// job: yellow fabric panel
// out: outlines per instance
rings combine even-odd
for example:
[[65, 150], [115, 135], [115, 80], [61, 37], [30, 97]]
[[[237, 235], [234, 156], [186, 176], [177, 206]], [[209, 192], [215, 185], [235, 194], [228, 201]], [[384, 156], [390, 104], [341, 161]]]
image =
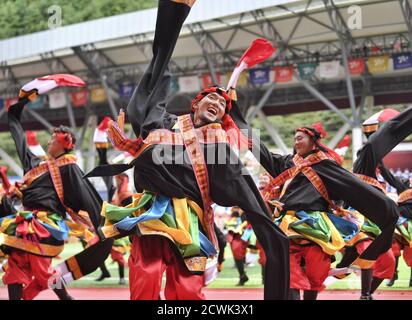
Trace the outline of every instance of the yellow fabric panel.
[[356, 266], [360, 268], [361, 269], [371, 269], [373, 266], [375, 262], [374, 260], [369, 260], [358, 258], [350, 265], [352, 266]]
[[186, 199], [184, 199], [172, 198], [173, 206], [175, 213], [178, 229], [189, 231], [189, 227], [190, 223], [189, 220], [189, 216], [188, 205]]
[[6, 229], [7, 230], [11, 223], [15, 221], [15, 218], [7, 218], [3, 220], [1, 225], [0, 228], [0, 232], [5, 233]]
[[140, 225], [142, 224], [151, 229], [155, 231], [159, 231], [164, 232], [171, 236], [173, 240], [181, 244], [186, 245], [192, 244], [192, 239], [188, 231], [180, 229], [176, 229], [168, 227], [168, 226], [161, 221], [159, 220], [148, 220], [150, 221], [145, 221], [138, 224]]
[[17, 238], [17, 237], [4, 234], [3, 236], [4, 238], [2, 244], [27, 252], [42, 256], [53, 257], [57, 256], [59, 254], [63, 251], [63, 245], [56, 246], [52, 245], [44, 244], [36, 244], [30, 241], [25, 240], [21, 238]]

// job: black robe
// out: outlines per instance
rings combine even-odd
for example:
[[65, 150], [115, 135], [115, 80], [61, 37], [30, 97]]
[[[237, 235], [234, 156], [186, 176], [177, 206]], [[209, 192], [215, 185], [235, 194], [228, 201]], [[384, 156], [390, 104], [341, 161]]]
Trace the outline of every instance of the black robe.
[[[102, 222], [100, 214], [102, 201], [98, 193], [88, 180], [83, 179], [83, 173], [79, 167], [75, 164], [69, 164], [59, 168], [61, 176], [64, 192], [64, 204], [76, 212], [80, 210], [87, 212], [96, 231]], [[22, 205], [27, 209], [32, 210], [37, 209], [59, 214], [66, 219], [66, 211], [55, 190], [50, 174], [47, 172], [36, 179], [26, 188], [22, 190]], [[11, 106], [8, 112], [8, 121], [10, 132], [13, 138], [23, 169], [24, 173], [26, 173], [40, 164], [41, 159], [35, 156], [29, 149], [27, 144], [24, 130], [20, 122], [23, 109], [28, 102], [27, 98], [18, 101], [15, 105]], [[93, 272], [101, 262], [105, 260], [109, 253], [113, 239], [108, 241], [100, 242], [90, 247], [85, 251], [75, 256], [78, 264], [83, 275]]]
[[[237, 158], [228, 144], [201, 144], [204, 154], [212, 155], [214, 163], [207, 163], [207, 167], [211, 200], [222, 206], [239, 206], [246, 214], [267, 257], [264, 294], [265, 299], [287, 299], [289, 287], [289, 240], [272, 222], [264, 202], [251, 176], [242, 174], [243, 165], [238, 161], [232, 165], [229, 160]], [[190, 10], [188, 6], [167, 0], [160, 0], [153, 49], [154, 57], [135, 91], [127, 108], [128, 116], [136, 135], [145, 138], [152, 130], [161, 129], [172, 129], [177, 120], [177, 116], [167, 112], [165, 106], [165, 100], [169, 90], [170, 76], [167, 67], [183, 23]], [[191, 164], [186, 161], [179, 163], [169, 163], [181, 160], [185, 153], [174, 151], [170, 154], [165, 155], [168, 159], [160, 164], [154, 163], [153, 152], [156, 146], [152, 146], [147, 149], [133, 161], [134, 169], [134, 181], [136, 189], [143, 189], [163, 194], [167, 196], [180, 198], [187, 197], [193, 200], [202, 207], [202, 199]], [[104, 168], [103, 170], [95, 170], [93, 174], [116, 174]], [[218, 163], [219, 156], [218, 151], [226, 154], [223, 163]]]
[[[365, 183], [332, 160], [324, 160], [311, 166], [324, 183], [331, 200], [336, 201], [343, 201], [349, 206], [356, 209], [388, 233], [393, 232], [398, 216], [398, 211], [395, 203], [380, 191]], [[283, 210], [328, 211], [330, 206], [306, 177], [301, 172], [291, 181], [284, 195], [278, 200], [284, 204]], [[371, 168], [376, 169], [376, 158], [389, 152], [394, 146], [389, 147], [398, 140], [391, 136], [404, 135], [412, 129], [411, 116], [402, 116], [402, 125], [392, 123], [387, 125], [394, 131], [390, 135], [394, 141], [390, 144], [387, 137], [388, 133], [386, 129], [377, 137], [387, 143], [380, 148], [375, 147], [376, 141], [372, 139], [373, 147], [368, 143], [359, 153], [359, 157], [355, 165], [359, 170], [355, 173], [371, 174]], [[252, 151], [269, 174], [275, 177], [293, 166], [293, 155], [280, 155], [271, 153], [267, 148], [254, 137]], [[367, 260], [376, 260], [379, 255], [389, 249], [391, 243], [385, 240], [384, 242], [378, 241], [371, 244], [368, 249], [363, 252], [360, 258]], [[251, 131], [235, 102], [232, 112], [233, 118], [240, 128]], [[248, 135], [253, 137], [252, 132]], [[409, 131], [407, 128], [409, 122]]]

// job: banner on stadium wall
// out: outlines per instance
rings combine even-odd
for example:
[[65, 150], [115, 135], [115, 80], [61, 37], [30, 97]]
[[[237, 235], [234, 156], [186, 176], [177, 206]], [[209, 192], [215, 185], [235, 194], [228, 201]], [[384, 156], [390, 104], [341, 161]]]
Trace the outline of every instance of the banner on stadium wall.
[[186, 76], [184, 77], [180, 77], [178, 80], [179, 87], [181, 92], [189, 93], [201, 91], [200, 90], [199, 80], [197, 76]]
[[363, 58], [352, 58], [354, 59], [349, 59], [348, 63], [350, 75], [357, 75], [362, 74], [365, 70], [365, 62]]
[[120, 84], [119, 85], [119, 96], [125, 98], [130, 98], [133, 94], [134, 88], [134, 84], [130, 82], [124, 82]]
[[45, 99], [43, 95], [39, 95], [35, 100], [28, 103], [28, 108], [33, 109], [40, 109], [44, 107]]
[[264, 84], [269, 82], [269, 77], [270, 69], [268, 68], [255, 68], [257, 69], [253, 69], [249, 70], [249, 78], [250, 82], [254, 85]]
[[370, 72], [373, 73], [382, 73], [387, 71], [389, 66], [389, 56], [387, 55], [382, 55], [384, 56], [380, 56], [370, 57], [368, 60], [368, 67]]
[[14, 97], [16, 98], [9, 98], [5, 100], [5, 107], [8, 108], [12, 105], [18, 102], [18, 97]]
[[221, 74], [218, 72], [216, 72], [216, 77], [217, 83], [215, 83], [212, 79], [212, 78], [211, 74], [204, 74], [201, 76], [202, 82], [202, 88], [206, 88], [210, 87], [214, 85], [216, 85], [220, 86], [221, 84]]
[[278, 66], [274, 68], [275, 74], [275, 82], [278, 83], [282, 83], [289, 82], [293, 80], [294, 67], [291, 65], [289, 66]]
[[48, 95], [49, 97], [49, 108], [52, 109], [56, 109], [65, 107], [67, 103], [66, 98], [66, 96], [64, 92], [53, 92]]
[[393, 54], [392, 56], [394, 69], [397, 70], [401, 69], [410, 68], [412, 67], [412, 54], [409, 52], [405, 52], [407, 53], [403, 53]]
[[320, 77], [323, 78], [334, 78], [338, 77], [339, 73], [340, 66], [340, 62], [336, 60], [334, 61], [321, 62], [319, 66], [320, 66]]
[[91, 102], [96, 103], [101, 103], [106, 101], [107, 99], [106, 93], [104, 89], [105, 88], [99, 87], [95, 87], [97, 88], [93, 88], [90, 93]]
[[317, 66], [318, 66], [317, 63], [301, 63], [303, 64], [298, 64], [298, 70], [300, 78], [304, 80], [310, 80], [313, 76], [315, 73]]
[[80, 90], [82, 91], [72, 92], [71, 95], [71, 102], [73, 107], [79, 107], [87, 105], [88, 101], [89, 92], [86, 90]]

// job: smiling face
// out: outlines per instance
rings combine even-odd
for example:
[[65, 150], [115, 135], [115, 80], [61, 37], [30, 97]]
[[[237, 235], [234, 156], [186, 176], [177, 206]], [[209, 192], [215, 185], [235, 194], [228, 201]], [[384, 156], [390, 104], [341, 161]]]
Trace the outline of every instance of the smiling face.
[[216, 122], [220, 122], [225, 113], [226, 107], [226, 102], [225, 98], [217, 93], [213, 92], [207, 95], [201, 100], [193, 106], [194, 110], [195, 110], [194, 115], [194, 122], [195, 126], [201, 126], [212, 123]]
[[303, 156], [307, 154], [316, 148], [316, 146], [314, 142], [309, 135], [306, 134], [302, 132], [298, 131], [295, 135], [294, 140], [294, 147], [298, 155]]

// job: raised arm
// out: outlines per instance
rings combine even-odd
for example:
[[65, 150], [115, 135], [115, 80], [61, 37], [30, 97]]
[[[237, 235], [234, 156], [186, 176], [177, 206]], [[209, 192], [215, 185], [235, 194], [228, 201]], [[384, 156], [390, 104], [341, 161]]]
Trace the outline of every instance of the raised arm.
[[394, 176], [386, 166], [385, 167], [383, 163], [380, 163], [379, 166], [380, 172], [382, 176], [388, 184], [392, 186], [396, 189], [398, 194], [399, 194], [408, 189], [409, 187], [409, 182], [405, 183], [400, 179]]
[[168, 71], [168, 65], [179, 35], [182, 26], [190, 10], [188, 5], [168, 0], [160, 0], [158, 10], [156, 28], [153, 46], [153, 58], [148, 68], [145, 72], [136, 89], [131, 99], [127, 108], [128, 116], [136, 136], [145, 138], [151, 130], [162, 128], [171, 128], [174, 124], [177, 117], [166, 112], [165, 101], [169, 90], [170, 80], [170, 74]]
[[412, 106], [396, 117], [387, 122], [376, 132], [369, 137], [368, 141], [358, 153], [358, 157], [354, 164], [353, 169], [354, 172], [376, 178], [376, 169], [379, 163], [394, 147], [405, 139], [408, 135], [412, 134]]
[[16, 149], [23, 168], [24, 173], [30, 170], [39, 164], [40, 159], [35, 156], [29, 149], [27, 144], [25, 132], [21, 124], [21, 117], [24, 107], [30, 100], [27, 98], [23, 98], [9, 108], [8, 113], [8, 123], [10, 132], [15, 143]]

